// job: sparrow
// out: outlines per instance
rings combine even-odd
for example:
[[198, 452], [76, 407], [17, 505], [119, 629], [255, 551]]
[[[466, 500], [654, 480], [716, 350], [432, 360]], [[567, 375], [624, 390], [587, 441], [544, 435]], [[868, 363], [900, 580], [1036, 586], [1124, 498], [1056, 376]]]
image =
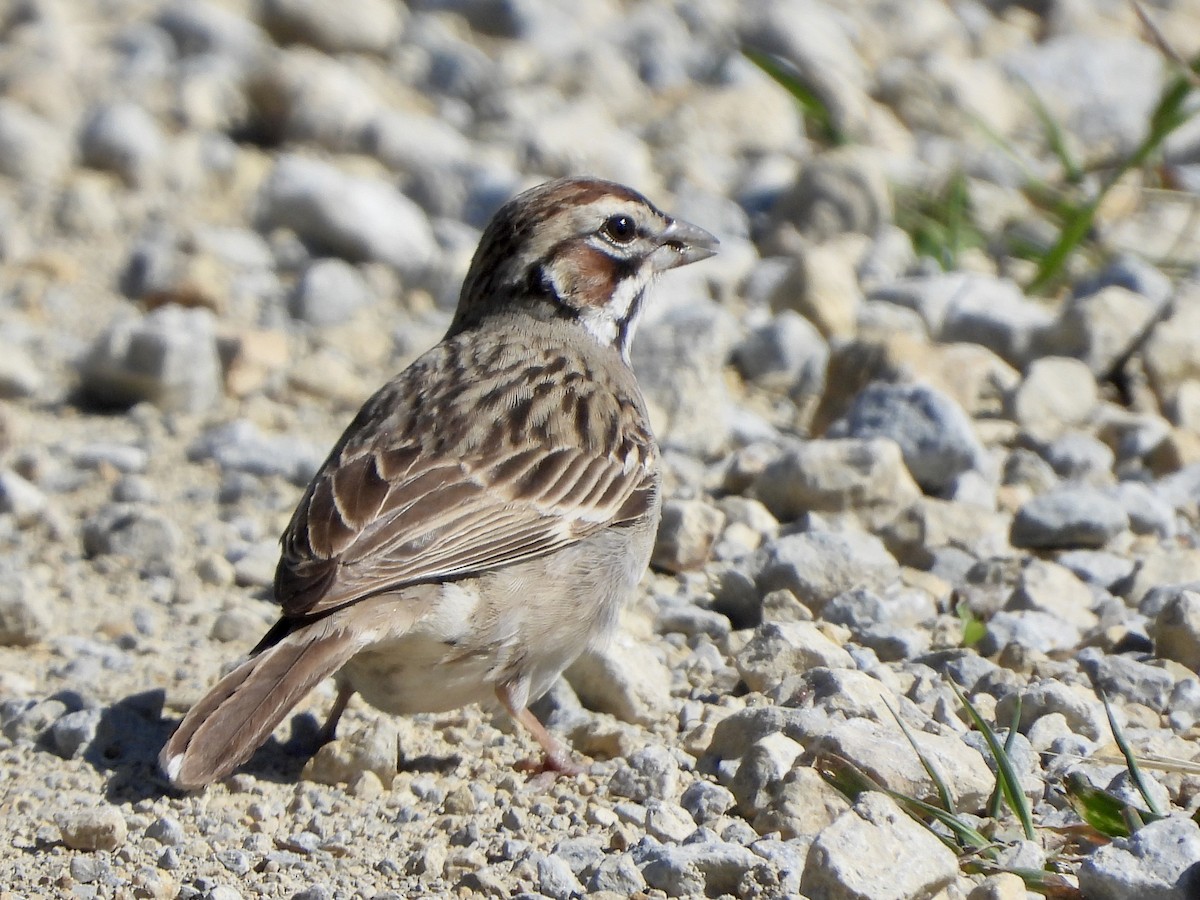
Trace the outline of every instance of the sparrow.
[[487, 226], [468, 270], [452, 322], [442, 340], [365, 402], [307, 488], [283, 534], [273, 590], [282, 614], [249, 655], [190, 709], [160, 753], [160, 765], [176, 788], [193, 789], [225, 777], [248, 759], [296, 705], [324, 678], [334, 675], [339, 691], [322, 735], [333, 740], [338, 719], [354, 693], [386, 713], [441, 712], [474, 703], [503, 707], [541, 746], [543, 772], [579, 772], [570, 754], [528, 709], [584, 650], [606, 640], [647, 566], [661, 509], [660, 456], [630, 359], [630, 347], [651, 284], [660, 273], [713, 256], [719, 241], [705, 230], [667, 215], [629, 187], [595, 178], [571, 177], [536, 186], [504, 204]]

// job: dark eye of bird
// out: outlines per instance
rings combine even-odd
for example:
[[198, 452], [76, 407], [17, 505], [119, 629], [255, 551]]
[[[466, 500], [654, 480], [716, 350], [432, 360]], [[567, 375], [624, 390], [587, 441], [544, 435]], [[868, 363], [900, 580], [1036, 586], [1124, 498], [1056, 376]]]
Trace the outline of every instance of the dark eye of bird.
[[605, 235], [617, 243], [627, 243], [633, 240], [636, 235], [636, 225], [632, 217], [622, 214], [610, 216], [605, 222], [602, 229]]

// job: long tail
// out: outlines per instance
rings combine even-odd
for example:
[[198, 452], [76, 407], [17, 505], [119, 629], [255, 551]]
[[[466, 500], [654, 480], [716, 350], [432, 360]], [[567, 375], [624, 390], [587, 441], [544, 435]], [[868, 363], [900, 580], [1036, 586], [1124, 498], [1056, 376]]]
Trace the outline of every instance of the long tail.
[[300, 627], [256, 653], [223, 678], [190, 710], [159, 755], [159, 763], [176, 788], [194, 789], [224, 777], [248, 759], [296, 704], [323, 679], [333, 674], [363, 646], [361, 640], [333, 616]]

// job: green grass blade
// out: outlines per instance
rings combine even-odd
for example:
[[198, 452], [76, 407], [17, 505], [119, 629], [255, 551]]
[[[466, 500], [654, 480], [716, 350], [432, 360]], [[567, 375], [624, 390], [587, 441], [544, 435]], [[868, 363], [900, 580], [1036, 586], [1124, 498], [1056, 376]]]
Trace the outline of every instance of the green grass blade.
[[968, 861], [963, 864], [963, 869], [967, 874], [993, 875], [1003, 873], [1015, 874], [1025, 882], [1026, 889], [1054, 900], [1084, 900], [1084, 896], [1075, 885], [1060, 874], [1043, 870], [1020, 867], [1006, 867], [982, 862]]
[[988, 838], [953, 814], [910, 796], [883, 787], [849, 761], [835, 754], [824, 754], [814, 762], [814, 766], [826, 781], [854, 802], [866, 791], [875, 791], [885, 794], [894, 800], [912, 817], [928, 827], [922, 815], [937, 820], [955, 835], [959, 842], [957, 846], [946, 840], [944, 835], [934, 833], [956, 852], [963, 846], [971, 847], [979, 851], [989, 851], [994, 845]]
[[[1020, 697], [1017, 695], [1013, 713], [1005, 740], [1004, 747], [1005, 754], [1011, 758], [1011, 753], [1019, 727], [1022, 707]], [[1000, 806], [1002, 799], [1001, 781], [998, 775], [997, 783], [989, 800], [987, 810], [990, 817], [994, 819], [1000, 817]]]
[[1069, 803], [1081, 819], [1101, 833], [1109, 837], [1127, 837], [1130, 833], [1123, 812], [1127, 804], [1118, 798], [1091, 785], [1082, 773], [1073, 772], [1068, 775], [1064, 785], [1064, 791]]
[[1064, 224], [1060, 232], [1058, 240], [1042, 259], [1035, 275], [1027, 287], [1029, 293], [1036, 294], [1044, 291], [1059, 280], [1063, 274], [1067, 259], [1090, 232], [1098, 205], [1097, 200], [1078, 206], [1076, 211]]
[[1125, 759], [1127, 767], [1134, 784], [1145, 801], [1148, 808], [1154, 815], [1161, 817], [1163, 814], [1148, 789], [1134, 754], [1115, 718], [1114, 713], [1105, 692], [1101, 689], [1096, 689], [1104, 705], [1112, 734], [1117, 745]]
[[914, 191], [898, 192], [894, 209], [896, 225], [908, 234], [918, 255], [931, 257], [946, 271], [957, 268], [960, 255], [969, 248], [986, 246], [987, 240], [975, 223], [967, 176], [959, 170], [934, 193], [921, 193]]
[[930, 759], [923, 752], [916, 742], [914, 736], [893, 707], [885, 701], [885, 705], [909, 742], [926, 772], [929, 776], [935, 787], [944, 810], [952, 815], [958, 814], [948, 786]]
[[1006, 802], [1019, 820], [1026, 838], [1034, 841], [1035, 835], [1030, 808], [1010, 759], [1000, 744], [994, 731], [965, 696], [952, 679], [949, 683], [953, 691], [968, 713], [976, 727], [984, 736], [997, 765], [998, 777]]
[[1137, 808], [1127, 805], [1123, 809], [1123, 816], [1127, 827], [1132, 834], [1141, 829], [1147, 823]]
[[1026, 94], [1035, 115], [1042, 126], [1049, 148], [1062, 166], [1066, 182], [1079, 185], [1083, 179], [1083, 171], [1068, 148], [1065, 134], [1060, 124], [1050, 111], [1032, 85], [1025, 81], [1024, 86]]
[[966, 602], [958, 602], [955, 611], [962, 625], [962, 646], [969, 648], [975, 646], [986, 634], [986, 624], [975, 615]]
[[807, 85], [802, 76], [793, 66], [776, 56], [749, 48], [742, 48], [743, 55], [796, 99], [804, 111], [805, 115], [816, 125], [823, 138], [834, 145], [844, 145], [849, 142], [846, 136], [837, 126], [827, 106], [814, 90]]
[[[1079, 206], [1076, 212], [1064, 224], [1058, 240], [1042, 260], [1034, 277], [1027, 287], [1029, 293], [1038, 293], [1058, 282], [1064, 273], [1067, 260], [1092, 229], [1096, 212], [1107, 193], [1131, 170], [1140, 166], [1156, 152], [1171, 133], [1189, 120], [1196, 110], [1187, 108], [1186, 102], [1192, 90], [1192, 84], [1184, 75], [1172, 80], [1163, 93], [1151, 116], [1148, 132], [1133, 153], [1120, 164], [1105, 181], [1094, 200]], [[1200, 58], [1191, 64], [1193, 71], [1200, 70]]]

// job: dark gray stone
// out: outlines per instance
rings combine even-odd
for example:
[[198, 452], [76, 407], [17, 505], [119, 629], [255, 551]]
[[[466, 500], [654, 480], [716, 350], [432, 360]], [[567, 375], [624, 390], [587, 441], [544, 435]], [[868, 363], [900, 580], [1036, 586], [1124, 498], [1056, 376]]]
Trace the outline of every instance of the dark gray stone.
[[787, 391], [792, 397], [819, 396], [824, 388], [825, 372], [829, 357], [829, 349], [822, 335], [809, 321], [793, 310], [782, 310], [770, 321], [752, 330], [733, 350], [733, 362], [746, 380], [765, 388]]
[[178, 526], [164, 515], [135, 504], [110, 503], [84, 522], [82, 532], [84, 552], [89, 556], [114, 555], [126, 557], [136, 564], [144, 574], [170, 574], [181, 542]]
[[141, 401], [149, 401], [167, 411], [200, 412], [216, 404], [222, 393], [222, 373], [215, 335], [215, 319], [210, 311], [203, 309], [184, 309], [173, 305], [161, 307], [141, 318], [123, 318], [113, 323], [93, 346], [81, 370], [84, 392], [103, 404], [129, 406]]
[[1128, 527], [1129, 518], [1121, 504], [1097, 489], [1082, 487], [1063, 487], [1031, 499], [1020, 508], [1014, 518], [1010, 534], [1010, 541], [1014, 547], [1037, 549], [1099, 548]]
[[834, 438], [845, 437], [863, 439], [887, 437], [899, 444], [905, 463], [916, 481], [926, 492], [936, 494], [950, 487], [958, 475], [977, 466], [982, 459], [983, 451], [969, 418], [955, 402], [941, 392], [922, 384], [894, 384], [874, 382], [858, 393], [844, 417], [833, 424], [827, 433]]

